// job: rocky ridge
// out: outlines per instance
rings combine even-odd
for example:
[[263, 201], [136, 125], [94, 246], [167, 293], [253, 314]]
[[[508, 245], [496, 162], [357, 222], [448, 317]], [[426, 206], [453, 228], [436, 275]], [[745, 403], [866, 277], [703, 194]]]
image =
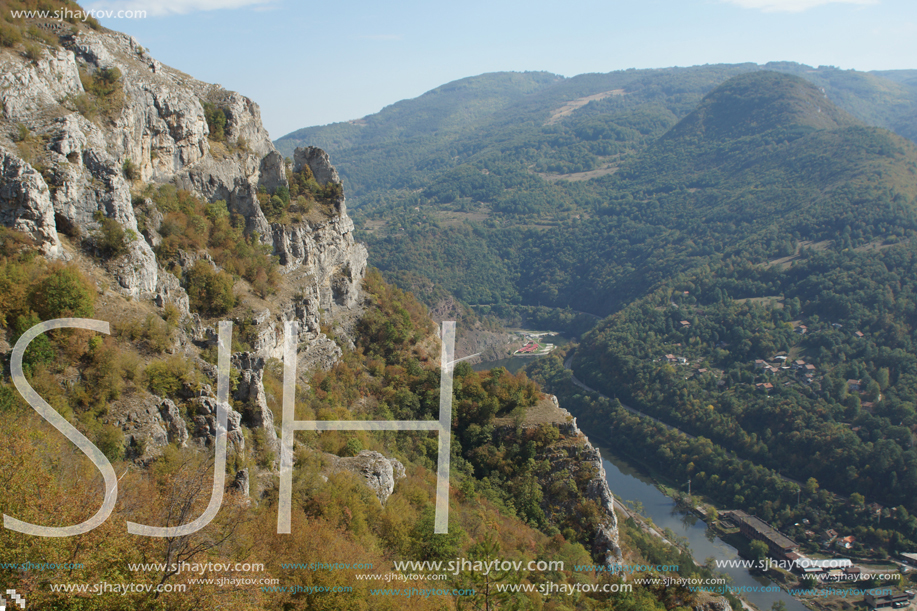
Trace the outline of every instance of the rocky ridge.
[[562, 437], [556, 442], [545, 447], [538, 456], [537, 461], [546, 460], [550, 465], [547, 476], [539, 479], [545, 493], [541, 505], [549, 521], [556, 523], [567, 516], [577, 515], [578, 499], [572, 498], [567, 494], [552, 494], [554, 477], [575, 482], [580, 496], [597, 504], [603, 513], [592, 536], [592, 555], [595, 562], [607, 565], [621, 564], [622, 554], [619, 542], [618, 521], [614, 506], [614, 498], [609, 488], [600, 452], [577, 426], [575, 417], [568, 411], [560, 406], [556, 396], [549, 394], [548, 399], [529, 409], [525, 421], [513, 424], [504, 419], [498, 423], [498, 433], [508, 434], [548, 425], [556, 428]]
[[[189, 311], [189, 299], [178, 277], [164, 268], [155, 253], [163, 216], [152, 201], [136, 197], [141, 185], [170, 183], [210, 202], [225, 200], [229, 212], [243, 216], [246, 230], [274, 253], [281, 267], [283, 289], [246, 323], [253, 324], [253, 350], [233, 355], [233, 364], [241, 373], [233, 398], [245, 408], [230, 414], [230, 443], [238, 452], [246, 448], [240, 425], [263, 429], [270, 448], [276, 450], [278, 444], [262, 380], [266, 361], [282, 356], [284, 321], [298, 322], [299, 372], [332, 366], [342, 350], [321, 328], [336, 323], [345, 342], [362, 307], [361, 283], [366, 268], [367, 250], [353, 240], [353, 226], [342, 194], [334, 198], [331, 212], [321, 218], [285, 224], [269, 222], [258, 203], [259, 188], [269, 193], [288, 185], [286, 161], [274, 148], [262, 124], [258, 105], [244, 96], [195, 79], [152, 58], [131, 36], [106, 30], [96, 31], [80, 26], [61, 34], [60, 47], [44, 46], [35, 60], [9, 48], [0, 52], [0, 223], [30, 234], [48, 259], [85, 259], [79, 245], [98, 232], [103, 218], [116, 220], [129, 237], [125, 254], [98, 264], [118, 294], [161, 306], [175, 305], [184, 320], [174, 350], [196, 360], [199, 349], [216, 343], [216, 326]], [[173, 401], [150, 395], [129, 405], [115, 406], [110, 415], [142, 457], [151, 457], [167, 442], [209, 444], [213, 437], [216, 399], [209, 385], [200, 390], [184, 389], [194, 412], [185, 418]], [[307, 166], [321, 184], [341, 181], [324, 151], [312, 147], [295, 151], [294, 171]], [[221, 109], [226, 118], [223, 140], [213, 139], [204, 109], [208, 104]], [[102, 78], [117, 83], [102, 109], [94, 108], [91, 86]], [[206, 253], [181, 253], [181, 267], [209, 257]]]
[[574, 439], [576, 443], [553, 446], [548, 450], [548, 459], [554, 472], [564, 469], [582, 470], [593, 474], [586, 483], [584, 496], [598, 504], [604, 516], [596, 528], [592, 550], [593, 557], [596, 562], [607, 565], [621, 564], [622, 552], [619, 542], [619, 532], [617, 516], [614, 507], [614, 497], [607, 484], [607, 479], [600, 451], [592, 445], [588, 438], [577, 426], [575, 417], [560, 406], [556, 396], [552, 395], [551, 399], [556, 407], [566, 416], [567, 424], [559, 426], [561, 433]]

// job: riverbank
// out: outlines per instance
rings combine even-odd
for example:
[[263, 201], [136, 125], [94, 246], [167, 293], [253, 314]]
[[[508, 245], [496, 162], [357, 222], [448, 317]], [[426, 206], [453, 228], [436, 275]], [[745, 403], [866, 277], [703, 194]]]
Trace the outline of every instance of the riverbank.
[[[624, 501], [637, 501], [639, 508], [653, 524], [657, 532], [664, 533], [671, 531], [677, 538], [686, 540], [692, 556], [697, 564], [719, 563], [727, 566], [713, 569], [730, 577], [730, 586], [747, 608], [768, 611], [776, 602], [783, 602], [788, 611], [810, 611], [807, 606], [765, 575], [742, 568], [738, 562], [743, 560], [738, 548], [722, 538], [701, 519], [696, 511], [688, 511], [671, 496], [666, 494], [671, 488], [630, 462], [629, 457], [618, 456], [611, 450], [606, 436], [602, 441], [593, 441], [602, 452], [609, 487], [622, 506], [626, 506]], [[584, 433], [592, 439], [603, 437], [592, 430], [584, 429]]]

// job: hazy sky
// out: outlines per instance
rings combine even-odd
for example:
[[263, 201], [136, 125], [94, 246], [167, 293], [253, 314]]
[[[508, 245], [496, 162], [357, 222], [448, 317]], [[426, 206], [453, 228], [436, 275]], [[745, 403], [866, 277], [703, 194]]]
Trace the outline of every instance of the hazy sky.
[[104, 26], [131, 34], [159, 60], [199, 78], [245, 94], [260, 104], [263, 122], [274, 139], [302, 127], [360, 118], [402, 99], [414, 97], [446, 82], [487, 72], [543, 70], [567, 76], [591, 72], [718, 63], [788, 61], [861, 70], [917, 68], [917, 4], [912, 0], [574, 0], [563, 7], [555, 0], [445, 2], [340, 0], [128, 0], [84, 1], [87, 9], [147, 9], [146, 19], [99, 19]]

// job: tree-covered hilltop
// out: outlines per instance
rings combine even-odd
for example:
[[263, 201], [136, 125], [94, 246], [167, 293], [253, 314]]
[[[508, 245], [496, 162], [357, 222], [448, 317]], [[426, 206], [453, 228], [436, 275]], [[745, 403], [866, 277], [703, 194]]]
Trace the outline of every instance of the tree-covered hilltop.
[[765, 65], [743, 64], [618, 71], [605, 74], [586, 74], [568, 78], [543, 72], [491, 73], [451, 82], [414, 99], [401, 101], [360, 119], [324, 126], [303, 128], [275, 140], [277, 148], [288, 157], [296, 146], [317, 145], [330, 152], [347, 184], [352, 208], [401, 202], [415, 189], [427, 187], [446, 171], [470, 163], [513, 162], [526, 169], [555, 173], [580, 172], [600, 168], [615, 160], [608, 157], [643, 148], [695, 108], [705, 94], [733, 76], [763, 69], [801, 76], [822, 90], [825, 96], [863, 122], [890, 129], [912, 140], [916, 136], [910, 120], [917, 109], [917, 91], [908, 82], [905, 71], [887, 71], [879, 75], [821, 66], [817, 69], [789, 62], [773, 62]]

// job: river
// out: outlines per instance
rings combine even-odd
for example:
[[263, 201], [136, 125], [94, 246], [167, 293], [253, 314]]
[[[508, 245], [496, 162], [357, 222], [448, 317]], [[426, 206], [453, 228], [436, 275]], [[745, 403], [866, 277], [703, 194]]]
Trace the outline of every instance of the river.
[[[613, 455], [609, 449], [594, 441], [592, 442], [602, 453], [609, 488], [618, 499], [624, 501], [638, 501], [643, 504], [644, 512], [660, 529], [670, 528], [677, 536], [687, 539], [695, 562], [704, 563], [707, 558], [712, 557], [716, 560], [731, 560], [740, 558], [735, 548], [707, 531], [705, 523], [693, 514], [685, 512], [676, 507], [675, 502], [654, 486], [651, 480], [643, 476], [623, 460]], [[778, 592], [744, 592], [743, 597], [761, 611], [769, 611], [775, 602], [782, 600], [788, 611], [809, 611], [803, 604], [782, 590]], [[741, 568], [724, 568], [717, 571], [730, 575], [734, 587], [754, 588], [774, 585], [771, 581]]]

